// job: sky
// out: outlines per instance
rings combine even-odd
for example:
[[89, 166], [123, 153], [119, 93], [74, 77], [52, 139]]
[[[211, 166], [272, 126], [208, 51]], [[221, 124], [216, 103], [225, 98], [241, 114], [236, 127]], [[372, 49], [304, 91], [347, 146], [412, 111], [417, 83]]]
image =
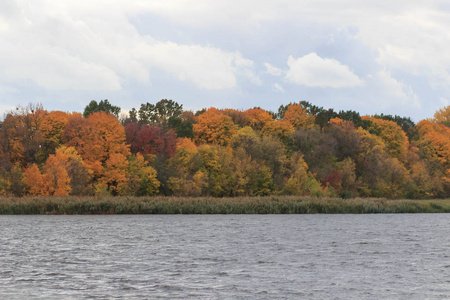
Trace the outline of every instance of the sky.
[[189, 0], [59, 0], [0, 0], [0, 118], [15, 107], [41, 103], [45, 109], [82, 112], [90, 101], [107, 99], [125, 112], [146, 102], [155, 103], [162, 99], [171, 99], [183, 105], [184, 110], [196, 110], [209, 107], [244, 109], [255, 107], [276, 111], [280, 105], [306, 100], [315, 105], [336, 110], [356, 110], [362, 115], [389, 114], [410, 117], [416, 122], [433, 116], [434, 112], [450, 103], [450, 7], [449, 1], [317, 0], [229, 0], [225, 1]]

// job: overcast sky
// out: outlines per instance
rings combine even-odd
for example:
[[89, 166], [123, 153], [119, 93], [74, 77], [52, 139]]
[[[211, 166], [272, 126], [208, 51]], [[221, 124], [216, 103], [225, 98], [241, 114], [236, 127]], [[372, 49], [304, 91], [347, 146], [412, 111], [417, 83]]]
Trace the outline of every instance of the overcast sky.
[[219, 1], [181, 0], [175, 1], [123, 0], [0, 0], [0, 115], [18, 105], [25, 106], [29, 103], [42, 103], [47, 110], [82, 111], [90, 101], [106, 99], [125, 110], [139, 108], [141, 103], [154, 103], [164, 98], [171, 99], [192, 110], [209, 107], [245, 109], [256, 106], [270, 110], [277, 110], [279, 105], [306, 100], [316, 105], [337, 110], [355, 110], [363, 114], [385, 113], [411, 117], [415, 121], [431, 117], [436, 110], [450, 103], [450, 5], [449, 1], [311, 0], [235, 0]]

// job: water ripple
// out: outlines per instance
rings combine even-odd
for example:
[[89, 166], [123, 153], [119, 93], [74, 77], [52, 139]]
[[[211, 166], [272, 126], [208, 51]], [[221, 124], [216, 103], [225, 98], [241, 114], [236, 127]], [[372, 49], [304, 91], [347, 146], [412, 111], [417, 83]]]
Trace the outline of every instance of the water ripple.
[[258, 215], [170, 216], [0, 216], [0, 299], [146, 299], [150, 298], [169, 299], [299, 299], [450, 299], [450, 270], [448, 250], [450, 246], [450, 214], [419, 214], [415, 215]]

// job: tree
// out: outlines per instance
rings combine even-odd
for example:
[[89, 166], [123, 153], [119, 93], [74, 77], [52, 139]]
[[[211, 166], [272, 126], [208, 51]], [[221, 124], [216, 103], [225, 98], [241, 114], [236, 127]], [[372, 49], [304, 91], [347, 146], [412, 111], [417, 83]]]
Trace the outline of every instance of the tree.
[[67, 196], [71, 192], [70, 178], [68, 173], [66, 169], [68, 158], [64, 153], [58, 152], [49, 156], [45, 163], [43, 167], [43, 171], [42, 178], [44, 182], [42, 194], [44, 195]]
[[414, 142], [417, 147], [418, 147], [420, 156], [429, 160], [435, 161], [441, 168], [446, 169], [450, 167], [450, 128], [444, 125], [435, 123], [431, 121], [427, 120], [423, 120], [417, 124], [418, 134], [417, 138]]
[[128, 157], [130, 153], [129, 147], [126, 144], [126, 139], [124, 127], [121, 124], [113, 115], [102, 112], [95, 112], [86, 119], [76, 116], [70, 117], [62, 136], [66, 147], [74, 147], [81, 156], [86, 165], [93, 171], [94, 179], [95, 180], [102, 176], [108, 160], [116, 154], [120, 154], [124, 157]]
[[128, 186], [128, 193], [136, 196], [153, 195], [159, 192], [160, 183], [157, 177], [157, 173], [155, 169], [151, 166], [149, 164], [139, 152], [138, 154], [130, 156], [128, 159], [127, 182]]
[[392, 157], [384, 151], [384, 147], [382, 145], [378, 145], [368, 149], [364, 154], [364, 164], [359, 165], [359, 170], [362, 181], [367, 184], [369, 195], [376, 197], [399, 198], [403, 197], [406, 191], [408, 184], [408, 173], [405, 167], [400, 163], [398, 159]]
[[261, 132], [265, 135], [272, 135], [277, 137], [283, 142], [287, 145], [290, 145], [292, 141], [292, 136], [295, 130], [291, 123], [285, 120], [273, 120], [273, 121], [266, 123], [264, 127], [262, 128]]
[[55, 149], [62, 144], [62, 139], [61, 141], [62, 134], [67, 123], [69, 119], [69, 117], [67, 113], [59, 111], [52, 111], [45, 116], [42, 121], [40, 125], [40, 130], [44, 139], [44, 144], [47, 150], [47, 154], [54, 153]]
[[56, 149], [56, 154], [65, 158], [65, 167], [68, 175], [70, 179], [70, 187], [71, 185], [70, 195], [76, 195], [80, 196], [87, 195], [93, 195], [92, 181], [93, 173], [86, 165], [74, 147], [68, 147], [62, 146]]
[[241, 149], [245, 150], [246, 154], [254, 158], [262, 158], [262, 153], [261, 138], [252, 128], [247, 126], [238, 130], [236, 134], [231, 139], [230, 145], [233, 149], [237, 149], [241, 148]]
[[284, 191], [286, 194], [297, 195], [321, 194], [320, 184], [317, 181], [312, 175], [308, 173], [308, 165], [304, 160], [302, 156], [296, 155], [292, 157], [292, 161], [290, 174], [288, 179], [284, 186]]
[[138, 121], [138, 113], [136, 109], [134, 108], [133, 108], [129, 111], [128, 115], [123, 118], [121, 123], [125, 126], [130, 123], [137, 123]]
[[46, 158], [43, 152], [42, 147], [44, 141], [40, 131], [40, 125], [47, 113], [42, 107], [42, 105], [35, 105], [31, 104], [24, 108], [18, 107], [9, 113], [2, 124], [0, 135], [0, 141], [1, 147], [4, 153], [7, 154], [13, 163], [20, 162], [22, 166], [26, 166], [29, 163], [42, 163]]
[[284, 120], [288, 121], [294, 128], [312, 128], [315, 123], [315, 119], [314, 115], [312, 115], [308, 114], [307, 110], [302, 107], [301, 104], [292, 104], [287, 107], [287, 108], [284, 114]]
[[[26, 185], [23, 178], [23, 172], [21, 167], [19, 163], [16, 163], [12, 168], [10, 172], [11, 176], [9, 182], [6, 182], [6, 187], [9, 188], [10, 192], [15, 196], [21, 197], [25, 194], [26, 186]], [[4, 193], [5, 189], [3, 189]]]
[[410, 174], [410, 178], [411, 180], [406, 193], [406, 197], [409, 199], [420, 199], [434, 197], [443, 197], [443, 182], [438, 178], [442, 177], [442, 173], [437, 178], [433, 178], [426, 160], [421, 159], [418, 154], [419, 150], [416, 146], [412, 146], [408, 154], [408, 170]]
[[258, 108], [254, 108], [244, 111], [244, 115], [246, 120], [246, 124], [254, 129], [260, 131], [268, 122], [272, 122], [273, 121], [273, 117], [266, 111], [262, 109]]
[[[336, 171], [335, 164], [338, 160], [337, 156], [340, 149], [339, 142], [332, 133], [340, 129], [332, 128], [327, 128], [323, 130], [316, 127], [310, 129], [298, 128], [293, 135], [293, 150], [298, 152], [304, 156], [304, 159], [308, 165], [310, 171], [315, 174], [317, 178], [324, 182], [328, 182], [327, 176]], [[353, 124], [350, 129], [354, 129]], [[342, 141], [343, 145], [346, 141]]]
[[214, 108], [209, 108], [206, 112], [202, 114], [197, 117], [197, 123], [193, 125], [194, 129], [194, 136], [195, 140], [199, 143], [204, 143], [220, 145], [224, 146], [228, 145], [231, 138], [237, 131], [237, 127], [232, 121], [231, 117], [223, 114], [218, 110]]
[[143, 104], [142, 103], [138, 113], [141, 124], [145, 124], [156, 123], [165, 128], [167, 122], [170, 117], [176, 117], [180, 116], [183, 111], [181, 107], [183, 106], [172, 100], [163, 99], [154, 104], [149, 103]]
[[354, 126], [357, 128], [364, 125], [364, 123], [359, 113], [355, 111], [351, 110], [346, 110], [348, 111], [340, 110], [336, 117], [341, 119], [345, 121], [349, 121], [353, 122]]
[[171, 172], [167, 180], [168, 189], [175, 195], [180, 196], [199, 196], [206, 193], [207, 181], [207, 174], [200, 170], [200, 163], [198, 163], [198, 153], [197, 146], [193, 143], [191, 139], [185, 138], [179, 138], [177, 141], [177, 147], [174, 155], [170, 158], [168, 162]]
[[327, 175], [325, 178], [321, 180], [324, 184], [330, 187], [334, 190], [336, 194], [342, 198], [349, 198], [358, 196], [361, 188], [361, 183], [357, 180], [356, 171], [356, 163], [349, 156], [342, 161], [334, 163], [335, 170]]
[[316, 116], [315, 121], [316, 124], [319, 125], [320, 129], [322, 129], [329, 124], [330, 120], [336, 117], [337, 117], [337, 113], [332, 109], [330, 109], [326, 110], [322, 109], [314, 116]]
[[128, 161], [126, 156], [121, 153], [114, 153], [109, 156], [105, 163], [102, 175], [99, 179], [100, 186], [105, 186], [109, 192], [113, 195], [124, 195], [127, 191], [127, 177]]
[[337, 118], [330, 120], [330, 126], [325, 129], [325, 133], [326, 133], [328, 137], [332, 137], [335, 141], [334, 146], [334, 154], [339, 161], [341, 161], [348, 157], [355, 159], [361, 150], [361, 135], [355, 127], [354, 123]]
[[444, 125], [448, 127], [450, 127], [450, 105], [442, 108], [435, 112], [433, 120], [436, 123]]
[[23, 120], [21, 117], [10, 114], [8, 114], [4, 121], [0, 130], [0, 141], [2, 152], [5, 158], [13, 163], [20, 163], [21, 165], [25, 163], [25, 148], [22, 139], [24, 132], [23, 128], [24, 128]]
[[401, 127], [408, 137], [408, 139], [412, 139], [414, 136], [416, 132], [416, 124], [408, 117], [401, 117], [397, 115], [394, 116], [390, 115], [381, 114], [377, 114], [372, 117], [385, 120], [392, 121], [396, 123]]
[[378, 136], [382, 139], [386, 146], [386, 150], [387, 152], [401, 161], [405, 161], [409, 146], [408, 138], [406, 134], [398, 124], [393, 121], [376, 118], [368, 116], [363, 116], [362, 120], [367, 122], [366, 128], [369, 132]]
[[194, 137], [193, 128], [193, 123], [187, 121], [183, 121], [180, 117], [171, 116], [168, 120], [168, 123], [169, 127], [175, 130], [177, 137], [184, 138], [182, 137], [192, 138]]
[[140, 125], [136, 123], [130, 123], [125, 126], [126, 140], [127, 144], [130, 144], [132, 154], [140, 153], [144, 155], [158, 155], [166, 157], [172, 156], [175, 150], [176, 142], [176, 134], [172, 129], [164, 132], [162, 128], [156, 125], [147, 125], [149, 124]]
[[104, 112], [110, 114], [112, 114], [115, 118], [119, 118], [119, 114], [121, 110], [120, 107], [112, 105], [107, 99], [103, 99], [98, 104], [97, 101], [93, 100], [86, 106], [82, 115], [86, 118], [90, 115], [96, 112]]
[[44, 179], [37, 165], [33, 163], [27, 168], [25, 170], [23, 174], [23, 178], [28, 190], [29, 195], [47, 195], [45, 190], [44, 187]]

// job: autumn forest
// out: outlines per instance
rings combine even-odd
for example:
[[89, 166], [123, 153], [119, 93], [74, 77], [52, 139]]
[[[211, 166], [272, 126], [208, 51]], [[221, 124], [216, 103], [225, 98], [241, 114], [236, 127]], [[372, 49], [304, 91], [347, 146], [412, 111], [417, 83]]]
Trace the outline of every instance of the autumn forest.
[[113, 105], [107, 100], [91, 101], [82, 114], [77, 112], [48, 111], [40, 104], [31, 104], [24, 108], [18, 107], [7, 114], [0, 123], [0, 195], [22, 196], [27, 195], [63, 196], [70, 195], [82, 196], [129, 195], [135, 196], [156, 195], [227, 197], [277, 195], [302, 195], [350, 198], [355, 197], [375, 197], [421, 199], [428, 198], [444, 198], [450, 196], [450, 107], [445, 107], [435, 113], [434, 118], [423, 120], [416, 124], [410, 118], [387, 115], [362, 116], [356, 111], [336, 111], [319, 107], [305, 101], [283, 105], [275, 113], [259, 108], [245, 110], [208, 108], [195, 112], [183, 110], [183, 106], [174, 101], [164, 99], [156, 103], [146, 103], [124, 115], [119, 107]]

